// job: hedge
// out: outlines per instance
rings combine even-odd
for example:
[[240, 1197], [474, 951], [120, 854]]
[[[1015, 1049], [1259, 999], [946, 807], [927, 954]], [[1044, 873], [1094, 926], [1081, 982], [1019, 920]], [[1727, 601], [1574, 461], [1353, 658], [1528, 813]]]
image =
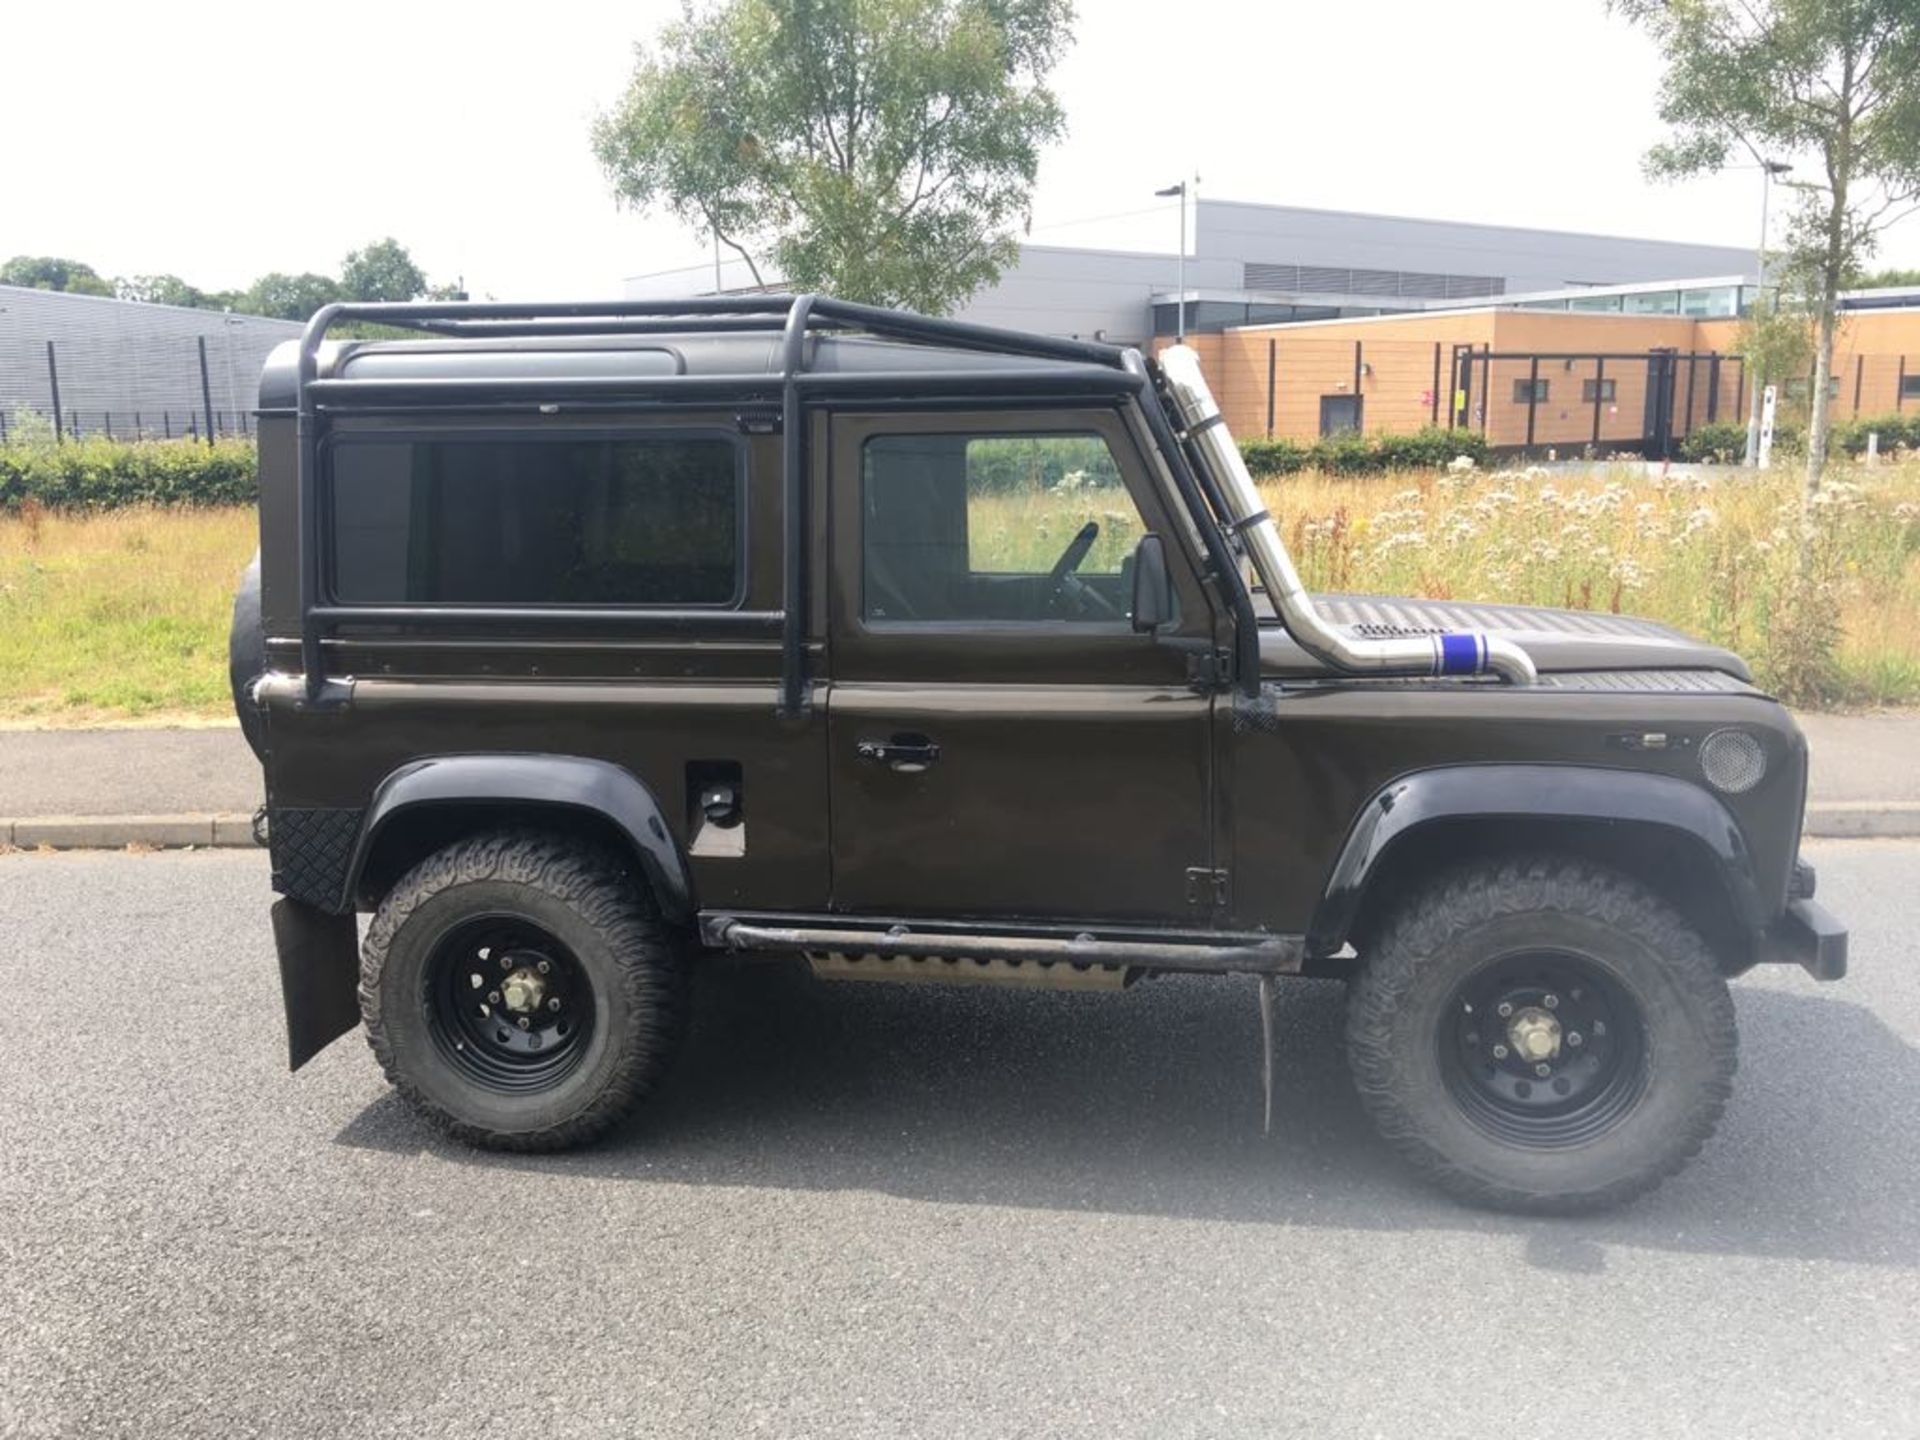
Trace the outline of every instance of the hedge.
[[1883, 456], [1898, 448], [1920, 449], [1920, 409], [1907, 414], [1865, 418], [1836, 423], [1831, 430], [1830, 453], [1860, 457], [1866, 452], [1868, 436], [1874, 433], [1879, 435], [1879, 451]]
[[[256, 497], [256, 451], [252, 440], [227, 439], [210, 446], [191, 440], [132, 442], [93, 438], [65, 444], [0, 444], [0, 510], [14, 510], [30, 498], [52, 509], [102, 509], [131, 504], [219, 506], [252, 504]], [[1409, 434], [1337, 435], [1309, 444], [1283, 439], [1257, 439], [1240, 442], [1249, 470], [1258, 478], [1311, 470], [1344, 475], [1444, 468], [1463, 455], [1484, 466], [1491, 456], [1485, 438], [1475, 431], [1428, 428]], [[1881, 453], [1920, 448], [1920, 412], [1836, 423], [1831, 434], [1834, 455], [1861, 456], [1869, 433], [1879, 433]], [[1679, 444], [1683, 460], [1738, 464], [1745, 450], [1745, 424], [1737, 420], [1699, 426]], [[1788, 456], [1805, 454], [1805, 427], [1789, 423], [1776, 427], [1775, 452]], [[1011, 454], [991, 457], [1024, 474], [1025, 458]], [[1107, 477], [1090, 453], [1088, 479], [1096, 484]]]
[[216, 506], [252, 504], [257, 496], [256, 453], [253, 441], [235, 438], [209, 445], [191, 440], [128, 442], [98, 438], [59, 444], [0, 444], [0, 510], [14, 510], [30, 499], [50, 509], [103, 509], [133, 504]]
[[[1899, 448], [1920, 449], [1920, 412], [1908, 415], [1890, 415], [1835, 422], [1830, 429], [1829, 455], [1859, 457], [1865, 454], [1869, 434], [1879, 434], [1879, 453], [1887, 456]], [[1682, 460], [1727, 464], [1739, 464], [1745, 455], [1746, 429], [1745, 421], [1722, 421], [1698, 427], [1680, 442], [1679, 451]], [[1774, 454], [1790, 457], [1805, 456], [1807, 439], [1805, 426], [1796, 422], [1777, 423], [1774, 435]]]
[[1350, 431], [1309, 444], [1282, 439], [1259, 439], [1240, 442], [1250, 472], [1257, 477], [1288, 474], [1311, 469], [1333, 474], [1381, 473], [1390, 471], [1442, 469], [1464, 456], [1483, 466], [1490, 459], [1490, 449], [1485, 437], [1474, 431], [1427, 427], [1410, 434], [1379, 434], [1365, 437]]

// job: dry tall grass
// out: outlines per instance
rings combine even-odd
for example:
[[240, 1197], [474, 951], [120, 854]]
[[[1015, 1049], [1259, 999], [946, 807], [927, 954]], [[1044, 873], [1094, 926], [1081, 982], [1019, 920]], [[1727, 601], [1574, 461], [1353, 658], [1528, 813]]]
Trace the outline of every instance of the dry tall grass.
[[1502, 600], [1645, 615], [1728, 646], [1749, 658], [1761, 683], [1800, 704], [1893, 704], [1920, 701], [1920, 463], [1832, 471], [1803, 527], [1798, 476], [1783, 471], [1756, 478], [1728, 472], [1665, 477], [1624, 470], [1579, 479], [1546, 472], [1435, 474], [1373, 480], [1312, 478], [1275, 485], [1266, 494], [1310, 586], [1470, 600]]

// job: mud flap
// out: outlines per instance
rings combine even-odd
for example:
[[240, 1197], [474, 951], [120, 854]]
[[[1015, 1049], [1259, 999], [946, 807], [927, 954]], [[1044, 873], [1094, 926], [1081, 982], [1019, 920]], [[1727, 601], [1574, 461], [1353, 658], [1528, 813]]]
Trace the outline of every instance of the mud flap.
[[361, 1020], [357, 997], [358, 969], [356, 915], [336, 915], [296, 900], [283, 898], [272, 905], [271, 916], [280, 970], [287, 1027], [290, 1070], [297, 1070], [335, 1039], [353, 1029]]

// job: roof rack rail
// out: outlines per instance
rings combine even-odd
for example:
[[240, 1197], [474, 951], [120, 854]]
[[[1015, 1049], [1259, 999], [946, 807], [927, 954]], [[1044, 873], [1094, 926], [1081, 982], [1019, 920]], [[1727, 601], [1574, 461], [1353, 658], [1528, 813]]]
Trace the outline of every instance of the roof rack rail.
[[[296, 376], [296, 479], [302, 664], [308, 703], [322, 702], [326, 681], [323, 630], [349, 613], [324, 601], [319, 589], [318, 400], [357, 383], [319, 380], [319, 349], [334, 326], [353, 323], [376, 324], [443, 338], [579, 337], [658, 333], [780, 333], [782, 340], [779, 384], [783, 418], [784, 486], [782, 657], [779, 712], [798, 717], [808, 706], [806, 634], [808, 609], [806, 452], [803, 417], [806, 340], [810, 332], [832, 331], [985, 353], [1111, 368], [1116, 389], [1136, 389], [1143, 378], [1127, 366], [1127, 349], [1105, 343], [1034, 335], [811, 295], [764, 294], [647, 301], [334, 303], [315, 312], [300, 339]], [[585, 393], [644, 391], [695, 393], [699, 377], [674, 376], [574, 385]], [[506, 607], [488, 613], [544, 622], [553, 613], [536, 607]], [[419, 611], [422, 621], [461, 616], [444, 609]], [[453, 382], [445, 392], [459, 393], [462, 382]], [[356, 382], [370, 393], [375, 382]]]

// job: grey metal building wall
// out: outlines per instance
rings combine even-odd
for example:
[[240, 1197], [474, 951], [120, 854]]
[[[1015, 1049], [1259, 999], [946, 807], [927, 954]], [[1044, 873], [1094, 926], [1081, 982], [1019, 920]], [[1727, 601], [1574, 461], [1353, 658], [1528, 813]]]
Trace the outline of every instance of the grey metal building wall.
[[[1597, 285], [1741, 274], [1752, 268], [1752, 253], [1739, 248], [1202, 199], [1195, 204], [1193, 241], [1185, 268], [1185, 290], [1199, 300], [1232, 298], [1368, 311], [1429, 308], [1491, 296]], [[1090, 335], [1101, 331], [1118, 341], [1144, 341], [1153, 331], [1149, 297], [1176, 289], [1176, 256], [1028, 245], [1016, 264], [957, 313], [964, 319], [1060, 334]]]
[[203, 423], [198, 339], [206, 339], [209, 390], [220, 430], [239, 430], [256, 402], [258, 379], [272, 347], [302, 332], [295, 322], [12, 287], [0, 287], [0, 415], [10, 423], [23, 409], [49, 415], [52, 406], [46, 343], [54, 343], [62, 409], [88, 435], [110, 427], [115, 434], [132, 434], [137, 414], [142, 432], [159, 435], [168, 423], [176, 434]]
[[[1179, 269], [1176, 255], [1025, 245], [1016, 264], [957, 312], [957, 319], [1055, 335], [1102, 337], [1117, 343], [1142, 343], [1151, 338], [1151, 296], [1174, 290]], [[1228, 258], [1199, 259], [1189, 254], [1185, 267], [1186, 286], [1191, 289], [1239, 289], [1242, 283], [1242, 265]]]
[[1194, 255], [1244, 263], [1344, 267], [1504, 278], [1506, 293], [1741, 273], [1753, 265], [1752, 249], [1204, 199], [1195, 204]]

